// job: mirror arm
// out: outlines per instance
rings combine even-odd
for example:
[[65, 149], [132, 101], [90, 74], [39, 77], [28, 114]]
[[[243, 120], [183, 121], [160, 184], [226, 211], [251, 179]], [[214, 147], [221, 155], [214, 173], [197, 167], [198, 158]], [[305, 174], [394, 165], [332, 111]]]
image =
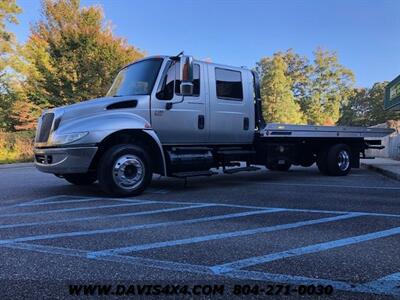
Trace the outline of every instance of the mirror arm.
[[183, 94], [181, 100], [174, 102], [167, 102], [165, 108], [167, 110], [173, 109], [172, 108], [175, 103], [176, 104], [182, 103], [184, 100], [184, 96]]

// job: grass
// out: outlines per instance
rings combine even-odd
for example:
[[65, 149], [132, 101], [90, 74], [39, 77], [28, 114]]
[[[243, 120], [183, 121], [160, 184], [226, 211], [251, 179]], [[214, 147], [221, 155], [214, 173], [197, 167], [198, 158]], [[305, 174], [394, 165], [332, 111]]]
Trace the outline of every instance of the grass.
[[0, 164], [14, 163], [21, 162], [26, 162], [33, 161], [33, 146], [34, 132], [30, 131], [24, 131], [20, 132], [0, 132]]

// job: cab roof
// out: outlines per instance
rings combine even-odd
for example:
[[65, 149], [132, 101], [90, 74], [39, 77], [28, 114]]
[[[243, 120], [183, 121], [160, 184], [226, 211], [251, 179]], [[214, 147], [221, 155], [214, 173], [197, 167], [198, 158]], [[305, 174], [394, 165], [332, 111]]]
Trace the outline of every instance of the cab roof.
[[[248, 68], [243, 66], [241, 67], [233, 66], [229, 65], [219, 64], [202, 60], [194, 59], [194, 62], [199, 63], [211, 65], [218, 67], [232, 69], [243, 70], [245, 70], [252, 71]], [[127, 65], [122, 68], [123, 69], [135, 63], [149, 59], [164, 59], [169, 58], [174, 56], [160, 55], [151, 55], [153, 56], [148, 56], [133, 62]]]

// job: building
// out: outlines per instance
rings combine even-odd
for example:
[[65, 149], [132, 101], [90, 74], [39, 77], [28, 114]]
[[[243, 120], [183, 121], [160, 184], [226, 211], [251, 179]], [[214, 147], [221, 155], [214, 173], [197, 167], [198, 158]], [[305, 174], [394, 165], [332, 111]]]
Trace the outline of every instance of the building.
[[385, 110], [391, 109], [396, 110], [400, 110], [400, 75], [399, 75], [392, 81], [386, 86], [385, 94], [384, 105]]

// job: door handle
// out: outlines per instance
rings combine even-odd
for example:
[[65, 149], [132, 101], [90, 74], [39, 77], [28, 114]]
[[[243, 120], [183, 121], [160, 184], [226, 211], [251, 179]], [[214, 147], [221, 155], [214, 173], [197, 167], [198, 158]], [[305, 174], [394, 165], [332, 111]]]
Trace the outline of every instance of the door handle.
[[245, 117], [243, 121], [243, 129], [245, 130], [249, 130], [249, 118], [247, 117]]
[[204, 124], [205, 126], [204, 121], [204, 115], [199, 115], [198, 118], [198, 129], [204, 129]]

